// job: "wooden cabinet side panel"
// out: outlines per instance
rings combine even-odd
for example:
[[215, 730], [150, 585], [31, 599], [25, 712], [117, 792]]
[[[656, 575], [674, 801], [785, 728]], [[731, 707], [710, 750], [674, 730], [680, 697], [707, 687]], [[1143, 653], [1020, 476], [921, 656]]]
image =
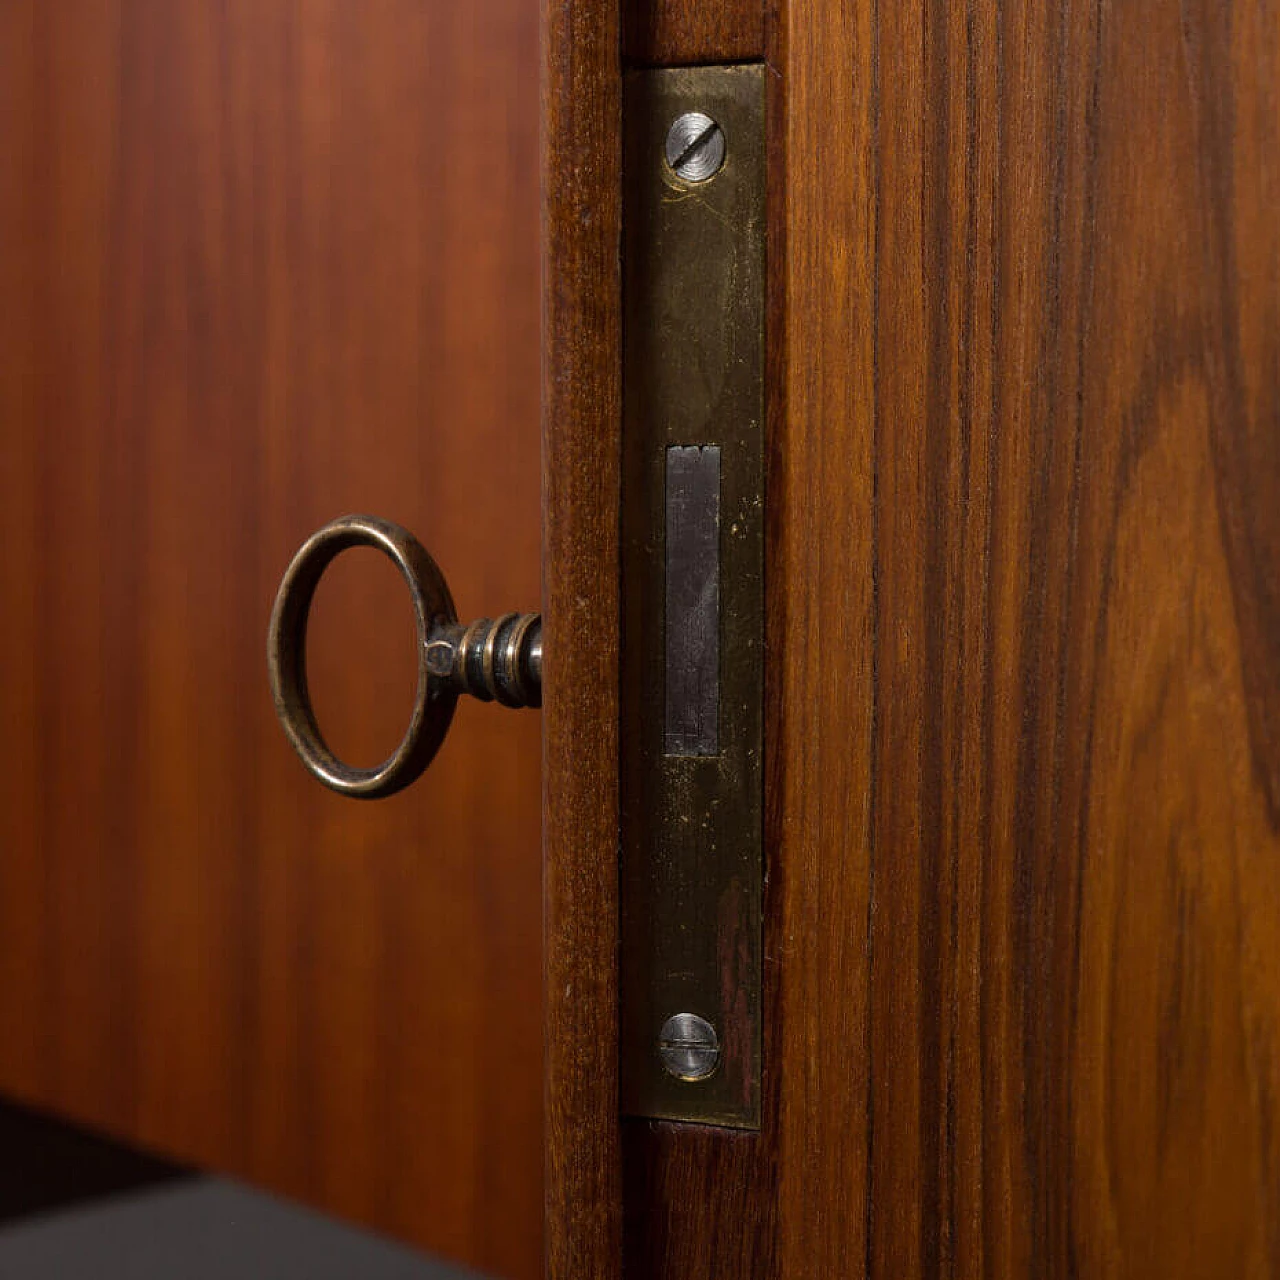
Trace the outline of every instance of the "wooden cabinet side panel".
[[621, 82], [618, 13], [614, 3], [548, 2], [543, 9], [543, 591], [546, 644], [544, 683], [544, 973], [546, 1154], [546, 1275], [559, 1280], [620, 1275], [621, 1188], [618, 1119], [617, 953], [619, 502], [621, 407], [620, 213], [621, 201]]

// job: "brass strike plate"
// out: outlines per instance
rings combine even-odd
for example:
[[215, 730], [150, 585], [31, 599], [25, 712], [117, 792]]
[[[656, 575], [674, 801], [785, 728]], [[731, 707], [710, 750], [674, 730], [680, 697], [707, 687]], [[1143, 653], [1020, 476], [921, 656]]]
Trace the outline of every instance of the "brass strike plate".
[[738, 65], [641, 71], [626, 78], [624, 104], [624, 379], [622, 541], [621, 1091], [626, 1114], [750, 1128], [759, 1126], [761, 1063], [763, 669], [765, 164], [763, 66]]

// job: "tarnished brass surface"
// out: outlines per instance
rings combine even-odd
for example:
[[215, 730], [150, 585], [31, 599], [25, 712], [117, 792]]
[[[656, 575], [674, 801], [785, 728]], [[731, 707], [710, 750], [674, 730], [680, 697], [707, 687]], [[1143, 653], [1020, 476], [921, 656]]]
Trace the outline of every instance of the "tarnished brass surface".
[[429, 674], [455, 693], [471, 695], [482, 701], [495, 701], [510, 708], [541, 706], [541, 615], [509, 613], [492, 620], [484, 617], [467, 626], [442, 620], [435, 625], [426, 648]]
[[[373, 799], [391, 796], [417, 779], [434, 757], [450, 725], [458, 696], [463, 693], [512, 707], [541, 706], [541, 615], [509, 614], [460, 626], [449, 590], [435, 561], [412, 534], [396, 524], [367, 515], [348, 515], [325, 525], [300, 548], [281, 579], [269, 625], [267, 650], [268, 672], [277, 715], [293, 748], [311, 774], [329, 788], [354, 798]], [[357, 768], [339, 760], [327, 745], [316, 720], [307, 685], [305, 656], [307, 623], [314, 593], [326, 568], [343, 550], [360, 545], [375, 547], [391, 558], [409, 587], [418, 637], [417, 686], [409, 726], [399, 746], [382, 764], [370, 769]]]
[[[621, 911], [621, 1081], [623, 1108], [629, 1114], [750, 1128], [758, 1126], [761, 1062], [764, 282], [765, 254], [764, 74], [760, 65], [641, 71], [627, 77], [624, 111], [624, 330]], [[696, 169], [711, 176], [693, 182], [679, 177], [666, 159], [672, 125], [692, 112], [709, 118], [723, 135], [724, 161]], [[708, 1072], [672, 1071], [662, 1032], [670, 1023], [707, 1026], [718, 1051]], [[719, 620], [719, 654], [706, 653], [703, 632]], [[718, 522], [718, 562], [708, 563], [707, 531]], [[665, 611], [676, 606], [679, 632], [667, 637]], [[719, 504], [704, 490], [719, 465]], [[668, 474], [679, 483], [668, 511]], [[670, 691], [667, 662], [681, 663]], [[706, 701], [718, 693], [718, 723]], [[689, 544], [669, 547], [667, 537], [686, 537]]]

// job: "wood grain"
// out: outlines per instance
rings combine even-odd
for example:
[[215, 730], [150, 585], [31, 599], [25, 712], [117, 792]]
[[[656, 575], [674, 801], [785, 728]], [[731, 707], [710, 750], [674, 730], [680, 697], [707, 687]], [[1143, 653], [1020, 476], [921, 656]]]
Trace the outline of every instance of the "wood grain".
[[617, 942], [619, 512], [621, 400], [620, 230], [621, 226], [621, 78], [617, 5], [586, 0], [548, 0], [543, 11], [543, 608], [547, 640], [544, 679], [544, 948], [546, 1171], [546, 1275], [557, 1280], [606, 1280], [620, 1274], [621, 1188], [618, 1122]]
[[870, 197], [873, 63], [867, 11], [837, 17], [815, 5], [792, 5], [772, 37], [768, 110], [770, 134], [767, 495], [765, 1028], [763, 1122], [759, 1136], [690, 1126], [627, 1124], [626, 1135], [627, 1274], [672, 1277], [847, 1276], [862, 1268], [868, 1211], [870, 805], [872, 752], [873, 336], [874, 205]]
[[[189, 1160], [230, 1171], [506, 1276], [539, 1274], [542, 1216], [538, 717], [465, 706], [436, 765], [415, 789], [385, 804], [359, 805], [325, 794], [301, 772], [274, 720], [264, 676], [264, 634], [274, 586], [293, 549], [318, 524], [344, 511], [367, 509], [412, 526], [439, 557], [464, 611], [530, 607], [539, 592], [537, 6], [515, 0], [231, 3], [211, 7], [130, 0], [50, 5], [0, 5], [0, 261], [6, 302], [0, 314], [0, 966], [0, 1089]], [[406, 601], [389, 566], [353, 553], [321, 588], [311, 664], [322, 716], [341, 750], [376, 759], [403, 731], [409, 673]]]
[[1280, 231], [1273, 215], [1280, 182], [1280, 27], [1267, 3], [1114, 6], [923, 6], [881, 13], [878, 292], [878, 715], [875, 837], [873, 1273], [884, 1275], [1280, 1275], [1280, 1138], [1270, 1120], [1280, 1096], [1280, 848], [1274, 803], [1280, 650], [1275, 568], [1280, 562]]
[[766, 0], [718, 0], [710, 5], [702, 0], [622, 0], [622, 49], [624, 61], [632, 65], [668, 66], [724, 63], [762, 59], [766, 49]]
[[1280, 1276], [1280, 1050], [1280, 834], [1277, 830], [1280, 503], [1280, 23], [1265, 0], [1182, 5], [856, 5], [790, 0], [768, 53], [775, 69], [772, 340], [777, 358], [770, 506], [768, 1025], [765, 1125], [758, 1140], [676, 1127], [627, 1133], [627, 1253], [642, 1276]]

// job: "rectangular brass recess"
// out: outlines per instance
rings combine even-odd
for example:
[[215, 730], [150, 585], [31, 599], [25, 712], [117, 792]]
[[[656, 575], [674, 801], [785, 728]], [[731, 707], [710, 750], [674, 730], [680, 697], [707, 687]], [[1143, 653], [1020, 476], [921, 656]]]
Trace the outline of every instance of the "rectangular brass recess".
[[[624, 380], [622, 542], [621, 1090], [626, 1114], [748, 1128], [759, 1126], [761, 1063], [763, 669], [765, 165], [763, 68], [759, 64], [640, 71], [627, 76], [624, 101]], [[723, 133], [724, 157], [718, 172], [702, 181], [684, 181], [668, 163], [666, 142], [673, 123], [689, 112], [704, 115]], [[692, 1014], [712, 1026], [719, 1048], [715, 1068], [703, 1079], [679, 1078], [664, 1061], [663, 1030], [669, 1018]]]

